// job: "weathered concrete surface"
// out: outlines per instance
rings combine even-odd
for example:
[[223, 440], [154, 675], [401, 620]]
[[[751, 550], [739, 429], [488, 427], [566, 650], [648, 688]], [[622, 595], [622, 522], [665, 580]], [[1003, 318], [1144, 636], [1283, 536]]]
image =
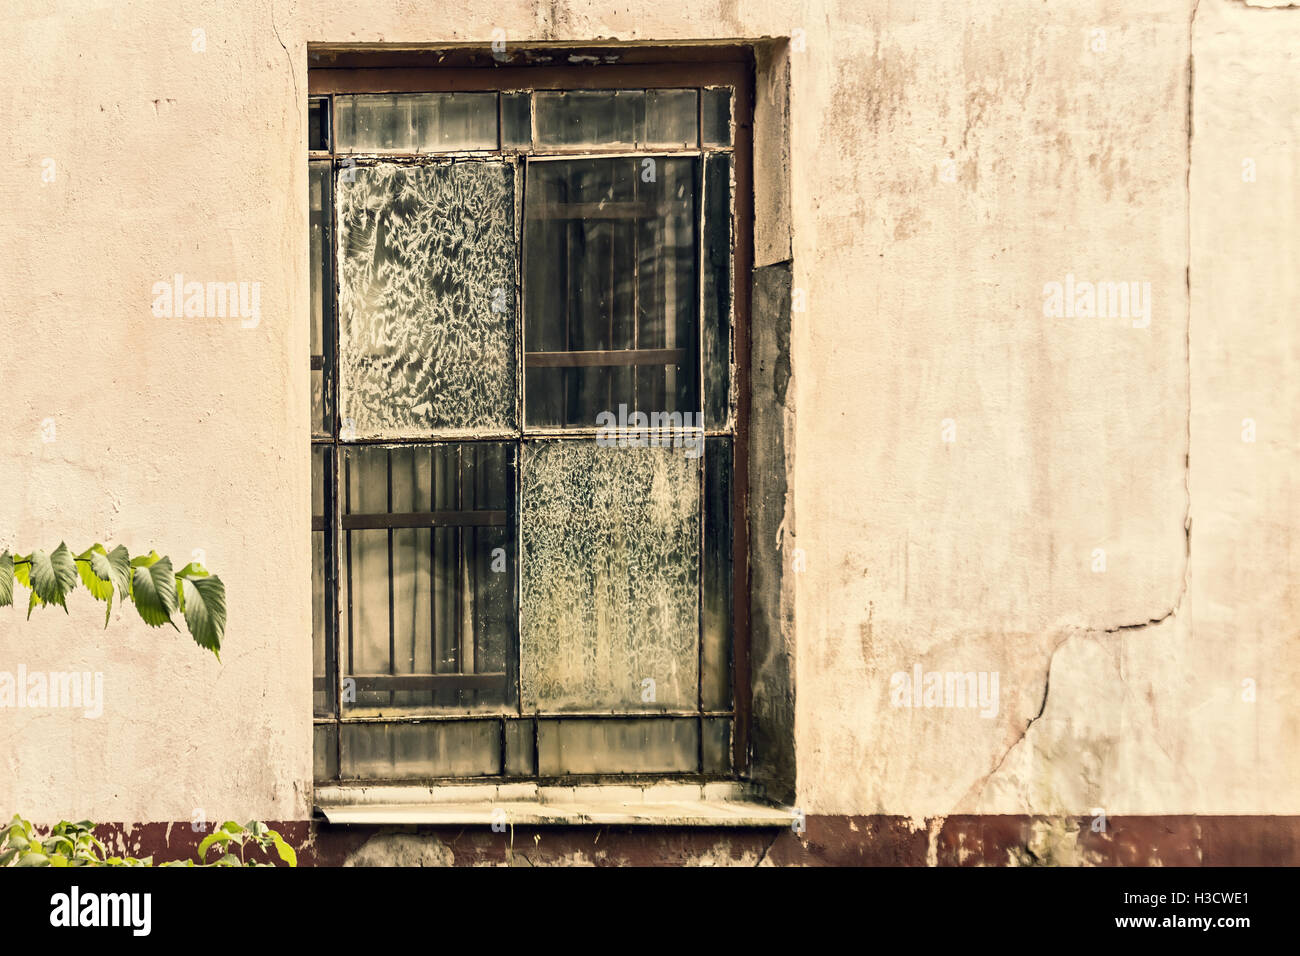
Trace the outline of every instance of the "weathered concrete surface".
[[[789, 53], [789, 200], [779, 196], [781, 154], [758, 156], [759, 213], [790, 222], [756, 224], [756, 265], [791, 262], [795, 310], [790, 347], [790, 510], [799, 520], [780, 544], [807, 554], [792, 583], [797, 803], [810, 814], [900, 815], [927, 832], [950, 813], [1299, 813], [1296, 620], [1297, 204], [1295, 61], [1300, 12], [1219, 0], [1192, 0], [977, 3], [718, 4], [230, 2], [197, 6], [19, 1], [9, 9], [0, 49], [11, 69], [0, 105], [0, 305], [6, 321], [0, 380], [10, 401], [0, 448], [9, 495], [0, 502], [0, 547], [108, 541], [185, 556], [200, 547], [231, 593], [228, 644], [220, 667], [181, 636], [121, 616], [104, 634], [96, 607], [0, 617], [0, 667], [103, 670], [108, 701], [98, 722], [65, 712], [0, 711], [0, 803], [46, 819], [306, 819], [311, 771], [305, 103], [307, 42], [485, 42], [501, 26], [512, 44], [545, 39], [643, 41], [801, 36]], [[262, 282], [262, 322], [152, 318], [150, 285], [179, 272], [196, 279]], [[1151, 322], [1044, 316], [1043, 286], [1067, 278], [1151, 283]], [[999, 673], [999, 712], [891, 707], [891, 673], [924, 670]], [[1243, 157], [1258, 160], [1257, 182], [1240, 182]], [[1255, 444], [1239, 438], [1246, 417], [1259, 423]], [[1255, 703], [1240, 701], [1244, 678], [1257, 681]], [[54, 443], [39, 437], [44, 418], [58, 424]], [[41, 185], [45, 158], [56, 162], [56, 181]]]
[[[515, 826], [496, 833], [488, 827], [417, 826], [395, 827], [309, 825], [304, 821], [271, 822], [296, 849], [300, 866], [865, 866], [1300, 866], [1300, 830], [1295, 817], [1200, 815], [1111, 817], [1104, 826], [1088, 817], [1005, 815], [951, 816], [919, 820], [889, 815], [807, 816], [804, 831], [693, 827], [557, 826]], [[205, 836], [185, 821], [131, 826], [103, 825], [95, 832], [115, 852], [152, 857], [158, 862], [195, 859], [197, 844]]]

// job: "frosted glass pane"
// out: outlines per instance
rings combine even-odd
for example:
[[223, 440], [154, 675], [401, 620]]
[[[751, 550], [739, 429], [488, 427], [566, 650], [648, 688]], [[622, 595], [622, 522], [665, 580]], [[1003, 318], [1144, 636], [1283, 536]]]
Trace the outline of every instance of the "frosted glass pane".
[[560, 720], [540, 720], [538, 728], [539, 771], [542, 776], [559, 776], [577, 774], [619, 773], [693, 772], [699, 768], [699, 723], [694, 719], [569, 719]]
[[495, 93], [419, 93], [415, 94], [366, 94], [337, 97], [335, 103], [337, 118], [337, 151], [438, 151], [476, 149], [495, 149], [497, 145], [497, 98]]
[[340, 283], [340, 416], [351, 421], [357, 437], [414, 437], [513, 427], [515, 419], [515, 304], [514, 167], [492, 161], [418, 166], [379, 165], [354, 169], [355, 181], [340, 173], [338, 186]]
[[699, 462], [678, 449], [599, 446], [589, 440], [529, 443], [523, 453], [521, 517], [522, 553], [520, 659], [523, 706], [526, 711], [599, 711], [634, 712], [697, 708], [698, 684], [700, 487]]

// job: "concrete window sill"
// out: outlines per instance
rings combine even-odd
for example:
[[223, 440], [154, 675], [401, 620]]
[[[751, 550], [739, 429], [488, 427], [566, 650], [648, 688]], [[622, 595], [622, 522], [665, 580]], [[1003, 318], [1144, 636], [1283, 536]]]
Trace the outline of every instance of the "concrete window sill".
[[569, 826], [604, 825], [776, 828], [791, 826], [793, 811], [773, 806], [738, 784], [548, 787], [525, 783], [497, 785], [346, 787], [317, 787], [314, 807], [331, 825], [552, 825]]

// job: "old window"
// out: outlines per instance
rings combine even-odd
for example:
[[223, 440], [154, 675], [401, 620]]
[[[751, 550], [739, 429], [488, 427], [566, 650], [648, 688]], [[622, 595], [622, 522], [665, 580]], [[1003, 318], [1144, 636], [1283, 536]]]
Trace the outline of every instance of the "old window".
[[747, 184], [748, 80], [742, 64], [669, 68], [314, 70], [310, 103], [312, 431], [316, 778], [322, 782], [695, 775], [728, 776], [743, 768], [745, 753], [743, 513], [745, 292], [734, 287], [748, 257]]

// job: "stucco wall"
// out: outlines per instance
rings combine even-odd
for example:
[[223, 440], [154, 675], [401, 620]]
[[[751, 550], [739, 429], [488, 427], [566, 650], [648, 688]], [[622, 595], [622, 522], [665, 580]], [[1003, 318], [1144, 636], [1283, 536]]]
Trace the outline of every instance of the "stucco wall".
[[[1193, 0], [977, 3], [700, 3], [116, 2], [20, 0], [8, 10], [0, 47], [10, 68], [0, 99], [0, 301], [7, 332], [0, 356], [8, 426], [0, 431], [0, 548], [117, 542], [186, 559], [198, 547], [229, 588], [229, 627], [221, 665], [170, 629], [150, 631], [129, 611], [102, 630], [102, 607], [74, 599], [69, 613], [0, 611], [0, 668], [103, 671], [104, 716], [0, 709], [0, 804], [48, 819], [304, 818], [311, 771], [305, 44], [485, 42], [501, 27], [510, 42], [790, 37], [789, 195], [759, 197], [756, 266], [792, 259], [789, 533], [752, 542], [792, 565], [796, 673], [797, 804], [814, 814], [1299, 812], [1295, 580], [1298, 250], [1296, 65], [1300, 12], [1214, 0]], [[150, 287], [172, 276], [262, 283], [261, 321], [154, 318]], [[921, 670], [998, 673], [998, 711], [891, 706], [891, 674]], [[1044, 284], [1076, 280], [1150, 282], [1150, 321], [1044, 316]], [[1257, 441], [1241, 441], [1242, 418], [1257, 421]], [[1257, 160], [1256, 182], [1241, 181], [1244, 157]]]

